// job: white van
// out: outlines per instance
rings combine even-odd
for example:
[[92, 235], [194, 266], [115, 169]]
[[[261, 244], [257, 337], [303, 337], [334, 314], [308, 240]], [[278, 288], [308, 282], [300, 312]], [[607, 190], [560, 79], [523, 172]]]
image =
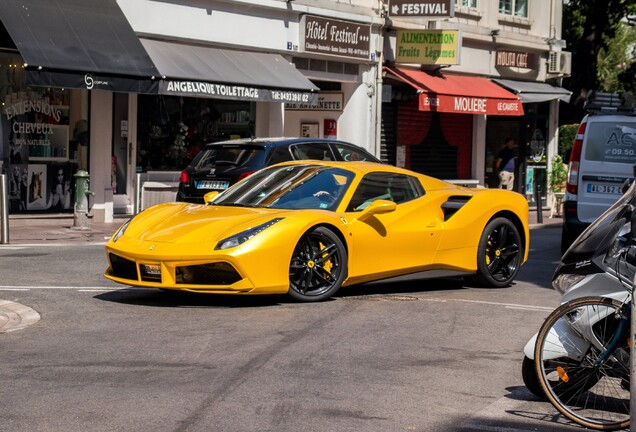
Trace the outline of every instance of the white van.
[[[563, 254], [581, 232], [617, 200], [622, 195], [622, 186], [626, 180], [634, 179], [634, 164], [636, 160], [636, 109], [625, 107], [626, 100], [610, 94], [598, 94], [602, 99], [593, 101], [585, 107], [591, 112], [581, 122], [569, 157], [569, 170], [564, 203], [564, 218], [561, 245]], [[613, 106], [619, 103], [620, 107]]]

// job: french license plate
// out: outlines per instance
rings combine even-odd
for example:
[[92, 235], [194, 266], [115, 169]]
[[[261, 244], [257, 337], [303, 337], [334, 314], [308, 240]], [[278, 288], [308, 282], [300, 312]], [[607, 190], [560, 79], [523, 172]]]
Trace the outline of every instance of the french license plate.
[[587, 193], [612, 194], [622, 194], [621, 190], [622, 186], [620, 185], [607, 185], [601, 184], [591, 183], [587, 185]]
[[197, 182], [197, 186], [196, 184], [197, 189], [207, 189], [222, 190], [227, 189], [229, 185], [229, 181], [204, 180], [202, 180]]
[[143, 272], [148, 275], [155, 276], [160, 276], [161, 274], [161, 270], [160, 265], [152, 265], [142, 264], [141, 267]]

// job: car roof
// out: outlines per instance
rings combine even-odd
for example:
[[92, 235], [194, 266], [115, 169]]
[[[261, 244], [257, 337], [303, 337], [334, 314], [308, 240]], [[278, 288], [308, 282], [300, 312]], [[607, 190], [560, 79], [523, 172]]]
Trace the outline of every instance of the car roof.
[[340, 143], [349, 144], [356, 147], [362, 148], [354, 144], [343, 141], [323, 138], [308, 138], [286, 137], [265, 137], [261, 138], [244, 138], [220, 141], [212, 143], [208, 143], [205, 147], [210, 147], [218, 145], [268, 145], [279, 146], [295, 144], [323, 142], [326, 143]]
[[455, 186], [440, 179], [406, 169], [387, 164], [373, 162], [359, 161], [329, 161], [307, 160], [296, 160], [294, 161], [289, 161], [278, 164], [278, 166], [289, 165], [317, 165], [334, 167], [356, 172], [357, 175], [364, 175], [368, 173], [376, 171], [397, 173], [420, 178], [421, 180], [425, 180], [429, 187], [435, 184], [435, 189]]

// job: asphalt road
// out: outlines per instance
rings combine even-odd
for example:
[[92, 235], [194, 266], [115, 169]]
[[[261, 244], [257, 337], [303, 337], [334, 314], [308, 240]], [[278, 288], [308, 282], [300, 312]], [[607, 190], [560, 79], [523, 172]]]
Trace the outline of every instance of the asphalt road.
[[0, 431], [274, 431], [562, 431], [579, 429], [557, 415], [550, 405], [533, 397], [524, 387], [520, 371], [524, 345], [550, 311], [557, 306], [559, 297], [550, 287], [550, 279], [559, 257], [560, 231], [554, 227], [531, 231], [531, 259], [522, 269], [515, 285], [504, 289], [485, 289], [466, 285], [460, 279], [411, 279], [345, 288], [332, 300], [316, 304], [295, 303], [284, 297], [227, 297], [190, 295], [119, 286], [101, 277], [106, 262], [102, 245], [15, 247], [0, 247], [0, 299], [26, 306], [39, 314], [39, 320], [19, 330], [0, 333]]

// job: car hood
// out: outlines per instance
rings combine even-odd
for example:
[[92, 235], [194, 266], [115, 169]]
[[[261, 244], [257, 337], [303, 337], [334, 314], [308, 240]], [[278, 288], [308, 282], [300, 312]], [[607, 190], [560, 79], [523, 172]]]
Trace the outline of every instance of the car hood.
[[149, 208], [140, 214], [132, 220], [124, 236], [144, 241], [170, 243], [199, 243], [205, 241], [216, 241], [263, 223], [286, 211], [261, 208], [230, 207], [175, 203], [167, 203]]

